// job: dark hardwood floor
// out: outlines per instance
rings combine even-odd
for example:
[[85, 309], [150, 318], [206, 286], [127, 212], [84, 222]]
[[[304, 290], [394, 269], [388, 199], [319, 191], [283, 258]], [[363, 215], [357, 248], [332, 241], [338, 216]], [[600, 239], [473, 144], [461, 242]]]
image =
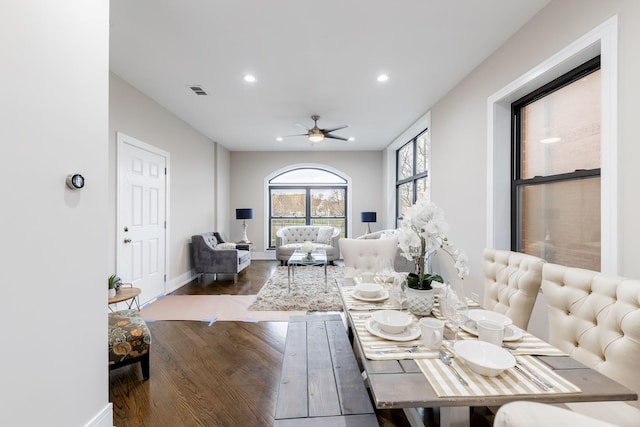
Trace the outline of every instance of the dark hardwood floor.
[[[182, 321], [157, 321], [148, 323], [152, 336], [150, 379], [143, 383], [139, 365], [135, 364], [110, 371], [110, 399], [114, 407], [114, 424], [118, 427], [150, 426], [154, 427], [211, 426], [272, 426], [287, 325], [283, 322], [265, 322], [253, 323], [220, 321], [209, 326], [204, 322]], [[231, 280], [213, 281], [213, 276], [206, 276], [202, 283], [195, 281], [180, 288], [173, 294], [256, 294], [279, 263], [275, 261], [252, 261], [250, 267], [240, 274], [236, 284]], [[409, 426], [406, 418], [400, 410], [378, 410], [377, 415], [381, 426]]]

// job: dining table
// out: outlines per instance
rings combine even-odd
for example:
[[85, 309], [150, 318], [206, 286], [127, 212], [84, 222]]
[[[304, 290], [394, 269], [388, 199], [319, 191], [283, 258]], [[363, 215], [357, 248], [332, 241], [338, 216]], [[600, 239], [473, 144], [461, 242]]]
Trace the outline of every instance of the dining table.
[[[471, 408], [498, 407], [511, 401], [524, 400], [549, 403], [638, 400], [637, 394], [621, 384], [573, 359], [559, 349], [530, 333], [511, 325], [505, 333], [504, 343], [517, 362], [516, 367], [507, 369], [495, 378], [477, 374], [468, 368], [455, 354], [453, 347], [455, 340], [474, 340], [478, 338], [471, 326], [465, 327], [454, 337], [448, 322], [442, 348], [452, 359], [453, 370], [440, 360], [440, 349], [430, 350], [422, 345], [417, 317], [407, 312], [415, 322], [398, 337], [387, 334], [376, 328], [371, 315], [376, 310], [402, 310], [391, 284], [383, 284], [383, 290], [378, 298], [363, 298], [355, 292], [355, 281], [350, 278], [340, 278], [335, 280], [341, 294], [345, 315], [353, 342], [353, 349], [363, 368], [363, 375], [370, 390], [374, 406], [379, 409], [403, 409], [412, 426], [424, 426], [423, 408], [438, 408], [441, 427], [466, 427], [470, 425]], [[436, 294], [431, 316], [447, 321], [440, 311], [438, 298]], [[469, 310], [481, 309], [478, 303], [468, 299]], [[454, 370], [462, 377], [466, 384], [461, 383]]]

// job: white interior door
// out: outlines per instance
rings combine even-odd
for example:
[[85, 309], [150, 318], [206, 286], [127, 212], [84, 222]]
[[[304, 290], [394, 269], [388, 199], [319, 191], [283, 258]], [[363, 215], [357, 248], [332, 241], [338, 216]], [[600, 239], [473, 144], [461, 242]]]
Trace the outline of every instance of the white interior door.
[[160, 295], [164, 295], [166, 288], [166, 216], [167, 168], [168, 154], [151, 146], [126, 135], [118, 133], [118, 213], [117, 228], [117, 272], [123, 281], [141, 289], [140, 303], [144, 303]]

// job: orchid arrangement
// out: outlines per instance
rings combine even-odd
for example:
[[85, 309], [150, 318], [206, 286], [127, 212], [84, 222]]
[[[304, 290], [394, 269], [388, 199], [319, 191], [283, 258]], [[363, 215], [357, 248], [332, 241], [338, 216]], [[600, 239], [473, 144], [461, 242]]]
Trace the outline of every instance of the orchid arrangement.
[[418, 279], [418, 282], [426, 281], [429, 290], [431, 280], [442, 281], [441, 276], [425, 274], [425, 263], [433, 253], [439, 250], [443, 251], [451, 257], [455, 264], [457, 275], [462, 279], [469, 275], [468, 258], [466, 254], [452, 245], [447, 236], [449, 226], [445, 219], [443, 210], [431, 202], [427, 201], [424, 197], [420, 197], [404, 214], [399, 230], [398, 237], [399, 246], [404, 257], [415, 262]]

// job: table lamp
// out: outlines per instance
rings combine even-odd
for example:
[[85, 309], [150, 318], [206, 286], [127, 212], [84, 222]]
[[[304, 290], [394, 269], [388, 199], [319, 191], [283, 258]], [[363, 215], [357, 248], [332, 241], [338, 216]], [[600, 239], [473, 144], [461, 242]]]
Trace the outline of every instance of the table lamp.
[[247, 236], [247, 230], [246, 219], [253, 219], [253, 210], [250, 208], [245, 208], [241, 209], [236, 209], [236, 219], [243, 219], [243, 235], [240, 241], [244, 243], [250, 243], [250, 242]]
[[370, 223], [375, 222], [376, 222], [376, 212], [361, 212], [360, 217], [361, 215], [361, 222], [366, 223], [367, 223], [367, 234], [371, 234]]

